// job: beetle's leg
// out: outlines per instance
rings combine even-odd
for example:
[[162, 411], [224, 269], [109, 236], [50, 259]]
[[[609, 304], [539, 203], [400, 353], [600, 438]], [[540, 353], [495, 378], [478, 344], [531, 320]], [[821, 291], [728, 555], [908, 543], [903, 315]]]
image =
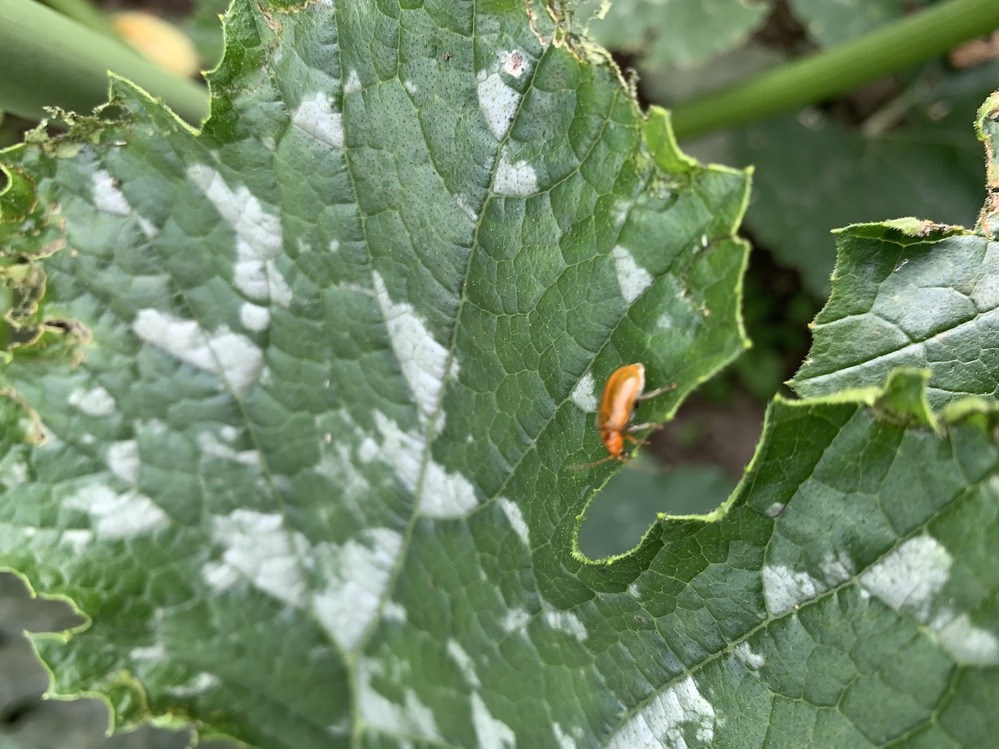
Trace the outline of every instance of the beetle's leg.
[[637, 441], [626, 432], [634, 432], [652, 428], [658, 429], [663, 427], [663, 424], [648, 422], [649, 423], [634, 424], [627, 427], [622, 431], [625, 438], [634, 442]]
[[676, 383], [673, 383], [643, 394], [636, 398], [636, 401], [641, 401], [655, 397], [665, 392], [672, 390], [676, 388]]

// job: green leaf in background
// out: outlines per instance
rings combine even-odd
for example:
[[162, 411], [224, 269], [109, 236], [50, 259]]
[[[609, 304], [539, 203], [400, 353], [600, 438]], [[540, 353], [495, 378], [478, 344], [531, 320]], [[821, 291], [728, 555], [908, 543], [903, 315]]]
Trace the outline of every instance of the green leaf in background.
[[929, 386], [929, 401], [937, 408], [970, 394], [995, 398], [999, 390], [999, 356], [993, 342], [999, 298], [995, 281], [999, 244], [961, 228], [910, 219], [849, 227], [838, 233], [839, 256], [831, 298], [814, 323], [814, 339], [811, 353], [791, 384], [803, 397], [815, 397], [852, 387], [862, 387], [884, 379], [887, 373], [900, 366], [923, 366], [933, 371]]
[[190, 13], [186, 18], [183, 27], [195, 45], [201, 58], [204, 63], [203, 68], [207, 70], [215, 67], [223, 55], [223, 37], [220, 17], [226, 10], [229, 4], [228, 0], [196, 0]]
[[588, 27], [593, 38], [609, 49], [622, 52], [640, 53], [647, 63], [656, 66], [674, 65], [684, 68], [697, 66], [743, 42], [764, 19], [769, 10], [768, 3], [749, 0], [614, 0], [604, 18], [595, 18], [602, 4], [599, 0], [585, 0], [576, 4], [576, 15], [583, 19], [593, 18]]
[[789, 0], [789, 4], [796, 17], [803, 23], [810, 37], [823, 47], [833, 46], [863, 35], [921, 9], [928, 0], [838, 0], [834, 2], [816, 2], [812, 0]]
[[[980, 233], [915, 219], [901, 219], [897, 221], [851, 226], [838, 233], [839, 254], [831, 298], [814, 322], [813, 349], [791, 384], [802, 397], [824, 396], [846, 388], [870, 386], [883, 380], [887, 373], [899, 366], [930, 367], [929, 400], [937, 408], [971, 394], [995, 398], [999, 390], [999, 367], [994, 340], [999, 297], [995, 279], [999, 246], [986, 232], [987, 218]], [[994, 176], [996, 98], [991, 97], [980, 109], [976, 127], [989, 155], [990, 181]]]

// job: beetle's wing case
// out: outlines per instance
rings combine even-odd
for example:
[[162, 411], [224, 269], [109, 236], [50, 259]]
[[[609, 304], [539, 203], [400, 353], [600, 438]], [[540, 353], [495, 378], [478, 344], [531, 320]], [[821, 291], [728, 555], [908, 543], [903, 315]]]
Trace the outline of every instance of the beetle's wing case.
[[645, 378], [644, 366], [640, 363], [619, 367], [609, 377], [604, 387], [596, 418], [596, 425], [599, 431], [608, 427], [618, 430], [623, 429], [629, 421], [636, 402], [644, 390]]

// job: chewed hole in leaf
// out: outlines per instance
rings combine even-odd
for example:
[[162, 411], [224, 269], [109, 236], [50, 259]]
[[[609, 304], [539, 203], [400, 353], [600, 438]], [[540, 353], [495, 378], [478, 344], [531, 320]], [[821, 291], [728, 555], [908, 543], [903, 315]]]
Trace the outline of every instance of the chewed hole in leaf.
[[579, 531], [579, 549], [587, 558], [596, 559], [623, 554], [636, 546], [661, 513], [674, 515], [706, 514], [715, 509], [728, 498], [736, 483], [720, 469], [713, 467], [684, 467], [669, 469], [650, 459], [639, 457], [619, 471], [599, 493], [588, 507]]

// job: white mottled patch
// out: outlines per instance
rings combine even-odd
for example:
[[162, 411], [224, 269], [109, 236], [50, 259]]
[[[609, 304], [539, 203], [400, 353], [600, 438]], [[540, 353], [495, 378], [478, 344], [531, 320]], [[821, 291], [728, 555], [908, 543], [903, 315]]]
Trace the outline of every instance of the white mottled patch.
[[89, 545], [93, 544], [94, 534], [92, 531], [81, 529], [64, 530], [60, 535], [59, 540], [59, 544], [65, 544], [71, 547], [76, 554], [83, 553]]
[[344, 82], [343, 89], [345, 93], [355, 93], [361, 91], [361, 83], [359, 79], [359, 76], [356, 70], [349, 70], [346, 81]]
[[419, 512], [422, 516], [437, 518], [453, 518], [465, 516], [479, 504], [472, 484], [460, 473], [447, 473], [444, 468], [431, 460], [427, 460], [420, 500]]
[[587, 372], [579, 381], [571, 393], [570, 398], [582, 411], [589, 413], [596, 412], [598, 405], [595, 389], [595, 382], [592, 373]]
[[501, 496], [497, 501], [507, 518], [512, 528], [525, 545], [530, 548], [529, 530], [520, 507], [514, 502]]
[[977, 667], [999, 665], [999, 640], [994, 633], [973, 625], [968, 614], [964, 613], [954, 618], [947, 616], [941, 617], [933, 624], [941, 644], [958, 664]]
[[577, 749], [577, 744], [573, 737], [563, 730], [559, 723], [553, 723], [552, 727], [558, 744], [558, 749]]
[[315, 548], [312, 557], [326, 585], [315, 594], [313, 605], [318, 619], [330, 636], [347, 652], [356, 648], [368, 626], [374, 621], [402, 547], [402, 535], [397, 531], [386, 528], [371, 528], [363, 531], [342, 545], [323, 543]]
[[166, 689], [167, 693], [176, 697], [190, 697], [202, 694], [221, 685], [221, 680], [213, 674], [206, 672], [200, 672], [186, 684], [176, 686]]
[[860, 575], [860, 584], [894, 610], [910, 614], [922, 622], [928, 621], [931, 607], [935, 597], [943, 587], [949, 577], [952, 564], [952, 557], [944, 546], [931, 536], [923, 535], [907, 540]]
[[734, 654], [741, 663], [749, 669], [754, 670], [758, 670], [765, 665], [765, 658], [762, 656], [752, 651], [748, 643], [744, 642], [738, 645], [734, 650]]
[[581, 642], [585, 641], [588, 637], [588, 632], [578, 617], [574, 612], [562, 611], [546, 607], [543, 616], [544, 622], [551, 628], [562, 632], [572, 637]]
[[516, 739], [513, 730], [506, 724], [492, 716], [478, 692], [473, 692], [471, 697], [472, 705], [472, 719], [478, 742], [479, 749], [516, 749]]
[[501, 195], [520, 197], [526, 197], [537, 193], [538, 189], [537, 174], [533, 167], [524, 160], [511, 163], [504, 151], [497, 165], [493, 185], [493, 190], [496, 194]]
[[217, 171], [206, 165], [196, 164], [188, 168], [188, 176], [202, 191], [236, 235], [236, 258], [233, 274], [233, 284], [251, 299], [266, 300], [272, 296], [272, 289], [279, 281], [272, 276], [279, 275], [268, 262], [281, 253], [283, 241], [280, 218], [277, 214], [265, 210], [259, 200], [243, 185], [232, 191]]
[[130, 215], [132, 211], [124, 195], [115, 184], [115, 180], [107, 170], [100, 170], [93, 174], [91, 182], [92, 195], [95, 208], [103, 213], [123, 217]]
[[281, 272], [277, 269], [275, 261], [271, 260], [265, 264], [268, 286], [268, 291], [270, 299], [277, 304], [285, 308], [289, 307], [293, 297], [293, 293], [290, 287]]
[[508, 132], [515, 116], [521, 97], [520, 93], [505, 83], [501, 75], [497, 72], [488, 75], [485, 71], [480, 71], [477, 77], [477, 90], [480, 109], [492, 134], [497, 141], [502, 141]]
[[502, 63], [503, 71], [514, 78], [520, 78], [522, 75], [530, 70], [530, 65], [523, 53], [517, 50], [510, 51], [500, 51], [498, 54]]
[[701, 248], [707, 248], [709, 241], [708, 237], [706, 234], [702, 234], [700, 238], [700, 242]]
[[802, 603], [813, 599], [826, 589], [822, 582], [812, 577], [806, 572], [796, 572], [783, 565], [765, 565], [763, 571], [763, 591], [768, 610], [773, 617], [792, 610]]
[[269, 308], [246, 302], [240, 306], [240, 319], [244, 327], [249, 330], [256, 332], [260, 332], [266, 330], [270, 323], [270, 313]]
[[203, 455], [214, 457], [248, 466], [259, 466], [261, 462], [261, 457], [258, 451], [254, 450], [238, 451], [220, 441], [214, 434], [208, 431], [202, 431], [197, 436], [198, 446]]
[[407, 611], [403, 605], [393, 600], [387, 600], [382, 607], [382, 617], [387, 620], [402, 623], [406, 623], [408, 619]]
[[23, 485], [29, 481], [29, 468], [27, 463], [22, 456], [11, 450], [5, 459], [0, 462], [0, 484], [10, 489]]
[[133, 648], [129, 653], [129, 657], [133, 660], [138, 661], [159, 661], [166, 660], [168, 656], [165, 646], [161, 643], [149, 646]]
[[673, 328], [673, 323], [671, 319], [668, 314], [664, 314], [659, 317], [656, 324], [659, 329], [664, 330], [669, 330]]
[[455, 197], [456, 203], [461, 211], [474, 223], [478, 221], [478, 215], [468, 204], [466, 198], [463, 196], [459, 195]]
[[418, 87], [412, 80], [404, 81], [403, 85], [407, 92], [415, 96], [418, 91]]
[[628, 250], [619, 245], [613, 248], [612, 256], [618, 281], [624, 300], [629, 304], [633, 303], [642, 293], [650, 287], [654, 279], [648, 271], [638, 265]]
[[201, 568], [202, 576], [208, 586], [215, 592], [223, 592], [235, 586], [242, 578], [240, 571], [234, 567], [224, 562], [208, 562]]
[[383, 439], [382, 447], [375, 454], [390, 464], [401, 481], [408, 489], [415, 490], [419, 477], [424, 445], [421, 435], [402, 431], [396, 422], [390, 419], [380, 412], [375, 412], [376, 425]]
[[856, 569], [852, 560], [844, 550], [840, 550], [834, 558], [831, 554], [825, 557], [820, 564], [820, 568], [824, 576], [826, 584], [830, 587], [839, 585], [849, 580], [854, 576]]
[[243, 396], [257, 383], [263, 368], [263, 353], [251, 340], [242, 335], [231, 332], [227, 326], [221, 326], [209, 334], [193, 321], [180, 319], [153, 309], [139, 310], [132, 329], [139, 338], [182, 361], [198, 368], [221, 376], [229, 385], [237, 396]]
[[342, 117], [342, 113], [334, 111], [331, 98], [325, 94], [317, 91], [305, 97], [292, 115], [292, 123], [318, 140], [332, 147], [343, 150], [344, 145], [344, 133]]
[[614, 211], [612, 219], [614, 225], [617, 229], [619, 233], [629, 216], [633, 206], [632, 202], [621, 200], [614, 200]]
[[[385, 676], [382, 662], [360, 657], [356, 663], [357, 687], [357, 706], [361, 716], [365, 723], [377, 730], [440, 742], [442, 738], [437, 727], [433, 712], [420, 701], [415, 691], [411, 687], [404, 690], [403, 704], [391, 701], [375, 690], [372, 684], [373, 678]], [[392, 692], [399, 690], [397, 685]]]
[[637, 600], [641, 599], [640, 593], [641, 593], [638, 583], [633, 583], [628, 586], [627, 590], [630, 596]]
[[90, 515], [94, 532], [99, 538], [125, 538], [147, 534], [168, 524], [168, 516], [150, 498], [133, 491], [117, 494], [108, 485], [92, 484], [83, 488], [64, 501], [64, 507], [84, 511]]
[[[410, 304], [392, 302], [380, 274], [373, 272], [373, 280], [376, 297], [384, 317], [391, 344], [404, 376], [412, 392], [425, 424], [435, 417], [446, 376], [457, 377], [458, 371], [457, 362], [453, 360], [448, 367], [448, 350], [434, 339], [429, 330]], [[437, 424], [438, 431], [444, 424]]]
[[[347, 716], [343, 717], [335, 723], [327, 726], [327, 732], [332, 736], [340, 738], [350, 736], [352, 732], [351, 719]], [[332, 6], [332, 0], [320, 0], [323, 1], [328, 1]]]
[[89, 445], [96, 443], [96, 436], [91, 433], [85, 433], [79, 437], [80, 444]]
[[[419, 510], [420, 514], [427, 517], [444, 518], [463, 517], [479, 504], [473, 486], [463, 475], [449, 473], [441, 466], [428, 458], [423, 473]], [[424, 460], [424, 438], [420, 435], [403, 432], [395, 422], [376, 411], [375, 418], [377, 427], [383, 438], [383, 442], [377, 456], [393, 468], [400, 481], [410, 490], [415, 492]]]
[[501, 625], [504, 631], [508, 633], [523, 629], [530, 620], [530, 615], [526, 610], [518, 608], [508, 609], [505, 615]]
[[227, 515], [213, 518], [212, 540], [223, 548], [221, 560], [207, 564], [202, 571], [207, 582], [216, 590], [226, 589], [243, 577], [253, 586], [277, 599], [301, 608], [306, 606], [308, 599], [300, 562], [309, 552], [308, 540], [300, 534], [286, 531], [281, 514], [239, 509]]
[[365, 464], [369, 463], [379, 454], [380, 450], [376, 442], [369, 437], [364, 437], [357, 451], [358, 459]]
[[481, 685], [480, 681], [475, 670], [473, 662], [471, 658], [456, 640], [452, 639], [448, 640], [447, 647], [447, 651], [449, 655], [459, 668], [467, 684], [477, 690]]
[[106, 454], [106, 462], [110, 471], [119, 478], [129, 483], [136, 483], [139, 477], [140, 463], [137, 441], [133, 440], [113, 442], [108, 446]]
[[694, 679], [689, 676], [680, 682], [658, 694], [638, 712], [630, 717], [606, 745], [607, 749], [630, 749], [651, 748], [687, 749], [688, 745], [683, 734], [683, 724], [693, 724], [698, 745], [709, 746], [714, 738], [715, 712], [713, 707], [701, 694]]
[[76, 388], [69, 396], [67, 402], [89, 416], [106, 416], [114, 413], [116, 405], [115, 400], [106, 389], [98, 385], [90, 389]]
[[152, 238], [158, 235], [160, 229], [148, 219], [141, 216], [136, 216], [136, 219], [142, 231], [148, 238]]
[[322, 446], [319, 464], [315, 468], [316, 473], [328, 479], [331, 485], [337, 488], [344, 503], [349, 509], [357, 508], [358, 512], [363, 514], [362, 504], [371, 497], [371, 486], [366, 476], [359, 470], [352, 456], [350, 445], [345, 442], [339, 442], [335, 445], [331, 444], [332, 434], [327, 432], [322, 438], [327, 444]]
[[783, 511], [785, 507], [785, 504], [778, 502], [774, 502], [766, 509], [765, 514], [771, 518], [775, 518], [779, 516]]

